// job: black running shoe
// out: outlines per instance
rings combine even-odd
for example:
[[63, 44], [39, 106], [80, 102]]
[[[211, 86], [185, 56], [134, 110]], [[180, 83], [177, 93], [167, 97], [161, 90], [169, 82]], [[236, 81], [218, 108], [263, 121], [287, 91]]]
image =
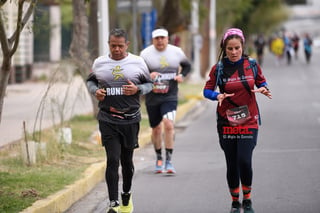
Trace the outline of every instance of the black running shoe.
[[241, 205], [239, 201], [233, 201], [232, 204], [231, 208], [230, 213], [240, 213], [240, 211]]
[[119, 203], [118, 201], [111, 201], [109, 206], [106, 211], [106, 213], [119, 213], [120, 208]]
[[245, 213], [254, 213], [254, 211], [252, 207], [252, 201], [249, 199], [245, 199], [247, 200], [243, 200], [242, 205], [244, 212]]
[[120, 206], [120, 213], [132, 213], [134, 208], [133, 205], [132, 199], [132, 195], [129, 191], [128, 193], [121, 193], [122, 201], [121, 205]]

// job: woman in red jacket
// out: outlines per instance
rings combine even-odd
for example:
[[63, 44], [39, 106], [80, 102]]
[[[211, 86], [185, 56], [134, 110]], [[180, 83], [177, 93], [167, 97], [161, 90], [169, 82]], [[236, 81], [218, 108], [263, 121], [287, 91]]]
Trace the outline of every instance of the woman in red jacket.
[[[271, 99], [272, 97], [265, 78], [260, 67], [255, 60], [250, 58], [244, 54], [244, 45], [245, 39], [242, 31], [237, 28], [231, 28], [226, 31], [221, 41], [221, 50], [218, 63], [212, 67], [209, 75], [209, 79], [206, 83], [203, 92], [204, 96], [209, 99], [218, 101], [217, 112], [217, 128], [219, 136], [219, 143], [225, 155], [227, 168], [227, 181], [232, 199], [232, 203], [231, 212], [240, 213], [241, 205], [239, 201], [240, 187], [240, 182], [243, 195], [242, 207], [245, 213], [249, 213], [253, 212], [251, 197], [252, 173], [252, 153], [257, 141], [258, 129], [260, 118], [259, 111], [256, 100], [255, 93], [262, 93]], [[219, 86], [219, 92], [216, 90]]]

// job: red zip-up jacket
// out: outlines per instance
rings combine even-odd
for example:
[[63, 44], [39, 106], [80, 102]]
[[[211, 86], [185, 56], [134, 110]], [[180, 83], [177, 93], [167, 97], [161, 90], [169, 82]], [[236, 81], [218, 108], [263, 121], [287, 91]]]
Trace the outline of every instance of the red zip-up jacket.
[[[255, 77], [253, 70], [247, 57], [243, 57], [242, 59], [237, 62], [233, 63], [226, 58], [222, 60], [223, 64], [223, 71], [221, 76], [222, 80], [222, 85], [218, 85], [220, 92], [224, 92], [230, 94], [234, 93], [234, 96], [230, 97], [231, 102], [224, 98], [221, 106], [217, 105], [217, 126], [230, 126], [226, 114], [227, 109], [236, 108], [234, 107], [240, 106], [247, 105], [250, 113], [251, 117], [246, 123], [242, 125], [248, 128], [254, 128], [258, 129], [259, 111], [256, 99], [255, 93], [251, 91], [255, 86], [259, 88], [267, 85], [266, 80], [259, 65], [256, 63], [257, 69], [257, 73]], [[204, 96], [212, 100], [217, 100], [216, 96], [220, 93], [217, 93], [215, 88], [217, 79], [216, 78], [217, 65], [212, 67], [212, 68], [209, 74], [209, 79], [206, 83], [204, 87]], [[239, 76], [239, 69], [243, 67], [244, 76]], [[242, 83], [246, 81], [250, 88], [248, 88]]]

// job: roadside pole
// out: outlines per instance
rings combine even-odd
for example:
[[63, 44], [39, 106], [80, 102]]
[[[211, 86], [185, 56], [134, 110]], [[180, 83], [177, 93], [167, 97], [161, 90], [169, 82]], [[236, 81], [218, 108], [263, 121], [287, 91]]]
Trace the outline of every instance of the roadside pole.
[[109, 1], [107, 0], [98, 0], [98, 15], [97, 13], [98, 21], [99, 42], [99, 56], [107, 54], [109, 47], [108, 49], [108, 45], [109, 25], [109, 4], [108, 6]]
[[192, 2], [191, 21], [191, 27], [193, 43], [193, 57], [194, 55], [193, 62], [193, 68], [192, 77], [191, 75], [192, 81], [193, 81], [197, 82], [201, 80], [200, 69], [201, 69], [200, 56], [200, 52], [202, 44], [202, 38], [200, 34], [199, 33], [199, 1], [197, 0], [193, 0]]
[[216, 58], [216, 0], [211, 0], [210, 3], [210, 28], [209, 32], [210, 44], [210, 56], [209, 63], [210, 61], [209, 68], [210, 68], [215, 64], [217, 59]]

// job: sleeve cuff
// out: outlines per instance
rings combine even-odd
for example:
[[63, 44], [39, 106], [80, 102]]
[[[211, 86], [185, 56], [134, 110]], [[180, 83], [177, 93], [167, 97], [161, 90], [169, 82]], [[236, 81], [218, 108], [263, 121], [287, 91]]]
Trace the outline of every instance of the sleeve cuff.
[[206, 89], [203, 91], [204, 98], [205, 97], [211, 100], [217, 100], [217, 96], [221, 93], [212, 90]]

